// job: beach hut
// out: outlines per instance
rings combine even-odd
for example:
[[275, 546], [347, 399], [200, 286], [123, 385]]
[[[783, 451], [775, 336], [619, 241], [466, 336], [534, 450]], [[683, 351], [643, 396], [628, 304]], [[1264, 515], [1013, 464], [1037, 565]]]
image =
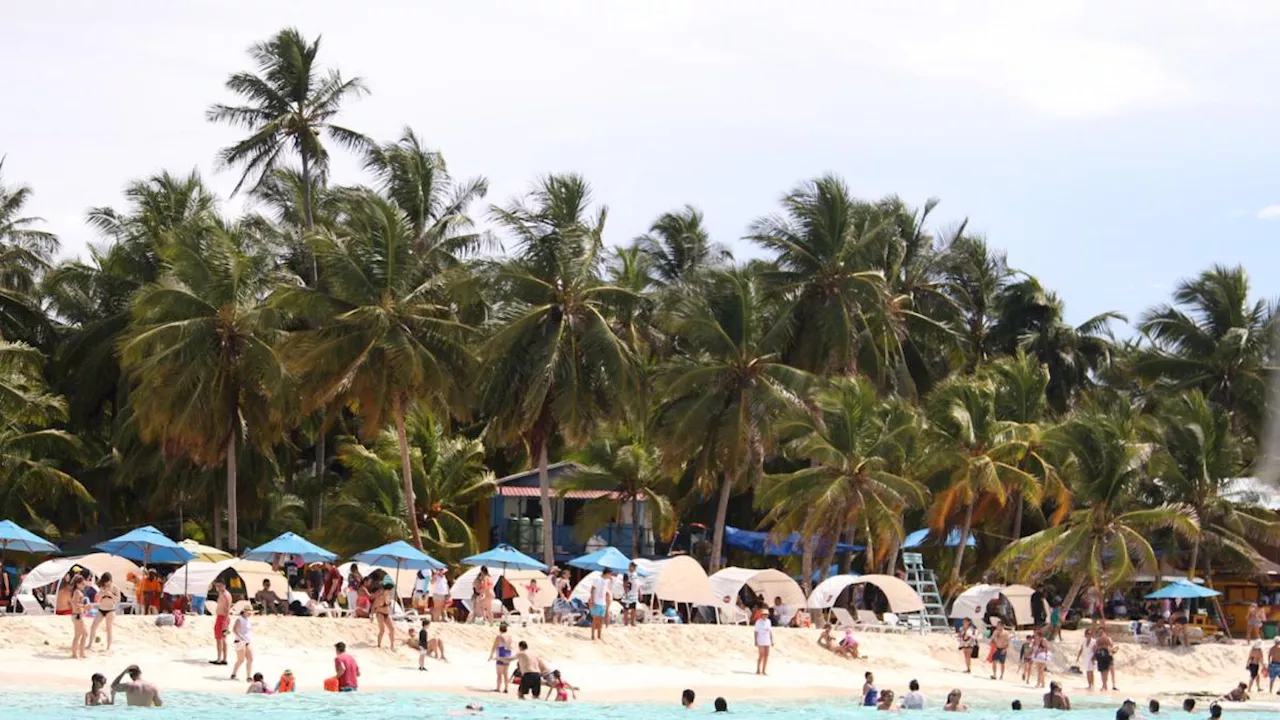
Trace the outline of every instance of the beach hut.
[[17, 594], [27, 594], [33, 590], [58, 584], [69, 571], [77, 567], [90, 570], [95, 578], [107, 572], [111, 573], [116, 586], [120, 588], [126, 597], [131, 597], [134, 591], [134, 583], [127, 578], [138, 576], [141, 572], [139, 566], [126, 558], [106, 553], [96, 553], [84, 556], [50, 559], [36, 566], [24, 577]]
[[727, 567], [709, 576], [710, 587], [717, 600], [716, 608], [722, 618], [729, 618], [733, 621], [740, 620], [734, 614], [737, 602], [744, 587], [749, 589], [757, 598], [772, 606], [775, 598], [781, 597], [783, 604], [795, 610], [805, 607], [806, 599], [800, 587], [791, 577], [780, 571], [773, 569], [755, 569], [735, 567]]
[[[1011, 585], [1007, 586], [984, 584], [978, 584], [966, 589], [953, 601], [949, 617], [953, 619], [969, 618], [978, 628], [985, 627], [986, 609], [991, 600], [1001, 596], [1008, 601], [1013, 610], [1016, 626], [1031, 626], [1034, 621], [1031, 598], [1035, 590], [1025, 585]], [[1042, 600], [1044, 618], [1049, 616], [1049, 605]]]
[[830, 577], [818, 584], [809, 595], [806, 604], [807, 608], [817, 610], [826, 610], [836, 605], [840, 597], [850, 587], [856, 584], [861, 576], [854, 574], [844, 574]]
[[890, 611], [896, 614], [924, 612], [924, 603], [918, 593], [904, 581], [896, 577], [888, 575], [872, 574], [859, 576], [852, 584], [867, 584], [876, 587], [886, 598]]
[[[495, 578], [501, 576], [514, 588], [517, 596], [524, 601], [516, 606], [522, 609], [527, 605], [539, 611], [551, 606], [555, 598], [555, 588], [546, 574], [539, 570], [515, 569], [503, 569], [496, 567], [489, 567], [489, 574]], [[456, 579], [450, 590], [450, 599], [461, 600], [469, 608], [472, 600], [474, 583], [481, 566], [476, 566], [466, 571]], [[529, 597], [528, 586], [531, 580], [537, 580], [539, 591], [531, 601]]]
[[263, 580], [270, 580], [274, 591], [283, 598], [287, 595], [288, 584], [285, 575], [265, 562], [235, 558], [212, 563], [199, 561], [187, 563], [169, 576], [163, 588], [164, 593], [175, 596], [192, 595], [207, 598], [215, 581], [222, 580], [236, 600], [251, 599], [262, 587]]

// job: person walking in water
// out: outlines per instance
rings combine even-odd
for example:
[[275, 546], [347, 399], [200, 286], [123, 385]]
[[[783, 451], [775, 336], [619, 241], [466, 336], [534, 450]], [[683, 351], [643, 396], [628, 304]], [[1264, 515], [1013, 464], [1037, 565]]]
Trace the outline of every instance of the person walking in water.
[[111, 573], [107, 572], [100, 575], [96, 605], [98, 613], [92, 624], [86, 644], [86, 648], [93, 646], [100, 625], [104, 626], [106, 638], [105, 651], [111, 651], [113, 636], [113, 622], [117, 605], [120, 598], [120, 591], [114, 585]]
[[233, 630], [234, 642], [237, 653], [237, 660], [233, 668], [231, 679], [236, 680], [240, 668], [243, 663], [246, 669], [246, 676], [252, 678], [253, 674], [253, 654], [250, 615], [252, 611], [250, 606], [246, 603], [235, 621]]
[[499, 625], [499, 633], [494, 640], [488, 660], [495, 662], [497, 681], [495, 692], [509, 693], [510, 676], [508, 669], [513, 652], [511, 639], [508, 633], [508, 624], [504, 622]]
[[228, 591], [224, 582], [219, 581], [214, 584], [216, 597], [214, 630], [217, 658], [210, 664], [221, 665], [227, 665], [227, 646], [226, 637], [230, 629], [230, 616], [232, 597]]

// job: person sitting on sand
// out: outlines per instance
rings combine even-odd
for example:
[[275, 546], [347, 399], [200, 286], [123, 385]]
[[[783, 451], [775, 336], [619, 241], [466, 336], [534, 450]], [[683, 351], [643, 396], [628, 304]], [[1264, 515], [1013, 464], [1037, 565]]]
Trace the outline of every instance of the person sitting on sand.
[[278, 680], [274, 688], [273, 692], [277, 694], [284, 693], [291, 693], [295, 692], [295, 679], [291, 670], [286, 669]]
[[886, 689], [880, 693], [876, 708], [879, 711], [897, 711], [898, 709], [894, 704], [895, 695], [894, 691], [890, 689]]
[[1060, 684], [1056, 680], [1049, 683], [1049, 691], [1043, 697], [1044, 708], [1055, 710], [1070, 710], [1071, 706], [1069, 698], [1064, 693]]
[[90, 706], [113, 705], [113, 698], [105, 691], [106, 683], [105, 676], [99, 673], [96, 673], [91, 676], [91, 687], [90, 691], [86, 693], [84, 700], [85, 706]]
[[961, 712], [968, 711], [968, 706], [961, 702], [962, 694], [961, 689], [953, 689], [948, 695], [943, 711]]
[[[126, 695], [127, 705], [142, 707], [159, 707], [163, 705], [159, 691], [153, 684], [142, 680], [140, 668], [136, 665], [130, 665], [111, 683], [112, 699], [113, 705], [115, 693], [122, 692]], [[130, 678], [131, 682], [121, 682], [127, 673]]]
[[272, 694], [273, 692], [266, 684], [262, 673], [255, 673], [245, 694]]
[[554, 693], [549, 692], [547, 698], [550, 701], [554, 695], [555, 702], [569, 702], [571, 692], [574, 700], [577, 699], [576, 692], [580, 689], [570, 684], [563, 679], [559, 670], [553, 670], [550, 675], [549, 687]]
[[859, 648], [859, 642], [851, 628], [846, 628], [843, 637], [840, 641], [836, 651], [840, 656], [856, 659], [860, 659]]
[[277, 594], [271, 587], [270, 579], [264, 579], [261, 590], [255, 595], [255, 599], [264, 614], [284, 614], [286, 611], [285, 605]]
[[1244, 682], [1240, 682], [1235, 688], [1218, 699], [1221, 701], [1242, 702], [1249, 701], [1248, 684]]

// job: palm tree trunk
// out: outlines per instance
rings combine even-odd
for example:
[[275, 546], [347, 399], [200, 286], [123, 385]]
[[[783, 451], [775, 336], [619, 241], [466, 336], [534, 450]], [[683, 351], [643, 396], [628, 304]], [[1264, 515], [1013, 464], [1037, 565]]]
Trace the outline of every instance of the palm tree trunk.
[[866, 534], [866, 550], [864, 566], [864, 573], [870, 574], [874, 572], [874, 551], [874, 541], [870, 525], [869, 518], [864, 518], [864, 530]]
[[725, 473], [722, 479], [722, 486], [717, 505], [717, 511], [713, 533], [711, 556], [708, 564], [710, 574], [720, 569], [721, 556], [723, 547], [724, 528], [727, 520], [727, 514], [729, 502], [731, 496], [734, 479]]
[[961, 571], [968, 538], [970, 533], [974, 509], [974, 503], [970, 502], [967, 507], [964, 525], [960, 536], [956, 553], [955, 565], [953, 569], [953, 582], [959, 583]]
[[316, 484], [316, 500], [313, 512], [313, 530], [320, 530], [322, 518], [322, 500], [324, 492], [324, 479], [327, 462], [325, 429], [324, 431], [324, 413], [322, 413], [322, 423], [316, 446], [315, 469], [314, 469]]
[[1019, 491], [1016, 495], [1016, 501], [1011, 534], [1011, 542], [1015, 542], [1022, 538], [1022, 530], [1023, 518], [1025, 507], [1025, 498]]
[[896, 561], [900, 550], [897, 538], [890, 545], [890, 553], [888, 553], [885, 564], [885, 574], [893, 575], [897, 569]]
[[[841, 554], [839, 570], [840, 574], [849, 574], [851, 571], [853, 557], [855, 553], [851, 551]], [[856, 532], [855, 534], [852, 524], [843, 534], [844, 540], [850, 545], [855, 544]]]
[[227, 446], [226, 463], [226, 485], [228, 509], [227, 513], [228, 545], [230, 551], [234, 554], [238, 547], [238, 513], [237, 490], [237, 471], [236, 434], [234, 426]]
[[542, 541], [543, 547], [544, 562], [550, 569], [555, 563], [551, 489], [548, 470], [547, 434], [541, 434], [537, 449], [538, 459], [538, 470], [540, 493], [540, 505], [543, 522]]
[[1073, 606], [1088, 576], [1082, 573], [1076, 577], [1069, 589], [1061, 607], [1061, 611], [1064, 618]]
[[[310, 159], [307, 153], [303, 152], [301, 156], [301, 166], [303, 185], [303, 209], [305, 230], [309, 231], [314, 228], [314, 223], [311, 198], [312, 192], [311, 186]], [[315, 253], [311, 251], [312, 275], [312, 285], [315, 286], [318, 281], [318, 267]]]
[[640, 508], [639, 495], [633, 495], [631, 502], [632, 503], [631, 534], [631, 558], [633, 559], [639, 556], [639, 532], [640, 528], [639, 515]]
[[1193, 541], [1193, 545], [1188, 572], [1188, 580], [1194, 580], [1196, 574], [1200, 545], [1199, 537], [1196, 537]]
[[421, 550], [423, 547], [418, 524], [409, 453], [402, 396], [398, 392], [393, 399], [397, 434], [401, 458], [402, 482], [402, 490], [411, 533], [415, 547]]
[[801, 574], [802, 578], [801, 585], [803, 592], [806, 597], [810, 594], [812, 587], [813, 565], [815, 550], [815, 538], [811, 536], [802, 536], [802, 563]]
[[213, 512], [212, 523], [214, 538], [214, 546], [220, 548], [224, 547], [223, 540], [222, 507], [221, 494], [216, 491], [213, 494]]

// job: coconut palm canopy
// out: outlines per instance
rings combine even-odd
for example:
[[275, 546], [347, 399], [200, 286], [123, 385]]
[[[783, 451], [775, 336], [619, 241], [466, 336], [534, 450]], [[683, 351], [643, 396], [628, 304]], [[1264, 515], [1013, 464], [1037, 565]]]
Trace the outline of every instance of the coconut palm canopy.
[[[57, 239], [30, 209], [32, 196], [59, 191], [0, 175], [0, 515], [57, 542], [148, 525], [222, 549], [257, 547], [288, 532], [347, 554], [400, 541], [452, 563], [490, 545], [495, 478], [537, 467], [539, 518], [557, 517], [554, 503], [589, 496], [568, 533], [546, 521], [535, 564], [550, 564], [559, 544], [611, 525], [631, 529], [630, 557], [676, 542], [707, 567], [747, 563], [722, 537], [729, 526], [796, 540], [800, 555], [774, 561], [811, 582], [814, 567], [890, 575], [914, 528], [935, 538], [918, 548], [955, 588], [976, 580], [1053, 582], [1064, 593], [1122, 585], [1161, 560], [1193, 574], [1254, 570], [1280, 541], [1276, 514], [1229, 482], [1259, 467], [1275, 307], [1257, 294], [1244, 267], [1213, 267], [1179, 281], [1170, 297], [1153, 295], [1132, 324], [1115, 312], [1077, 319], [1073, 298], [1060, 296], [975, 230], [982, 218], [939, 228], [934, 198], [860, 198], [840, 176], [762, 178], [777, 193], [735, 237], [712, 234], [715, 223], [690, 197], [658, 212], [639, 237], [619, 237], [605, 203], [585, 176], [569, 172], [540, 175], [514, 197], [489, 198], [483, 168], [455, 168], [429, 137], [406, 127], [391, 137], [369, 137], [342, 116], [369, 88], [315, 37], [288, 28], [261, 39], [227, 72], [226, 97], [210, 97], [209, 119], [239, 130], [229, 146], [197, 148], [249, 194], [243, 213], [193, 171], [122, 168], [123, 198], [102, 197], [85, 221], [102, 240], [83, 257], [57, 260]], [[570, 460], [580, 469], [552, 486], [548, 468]]]

